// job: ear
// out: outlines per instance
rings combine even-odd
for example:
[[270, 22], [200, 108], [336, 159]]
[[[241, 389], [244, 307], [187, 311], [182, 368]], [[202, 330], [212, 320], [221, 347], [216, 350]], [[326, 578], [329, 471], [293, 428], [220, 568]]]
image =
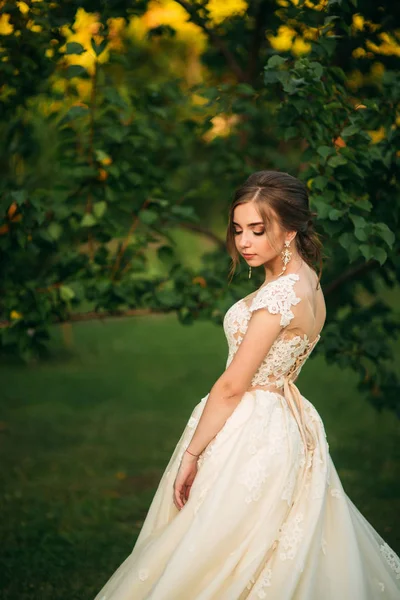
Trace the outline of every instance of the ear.
[[290, 231], [292, 232], [288, 232], [286, 239], [291, 243], [293, 241], [297, 234], [297, 231]]

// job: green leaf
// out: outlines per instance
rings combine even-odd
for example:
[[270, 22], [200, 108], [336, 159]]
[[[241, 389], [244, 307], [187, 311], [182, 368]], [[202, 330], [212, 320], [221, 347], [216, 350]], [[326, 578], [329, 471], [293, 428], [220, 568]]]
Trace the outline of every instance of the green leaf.
[[342, 104], [341, 103], [337, 101], [334, 101], [322, 106], [326, 109], [324, 110], [334, 110], [342, 108]]
[[139, 216], [140, 220], [145, 224], [148, 225], [152, 225], [156, 222], [157, 222], [159, 217], [157, 212], [150, 210], [147, 209], [140, 211]]
[[14, 201], [19, 205], [21, 205], [26, 199], [26, 190], [16, 190], [12, 192], [11, 193], [10, 195]]
[[47, 229], [47, 232], [49, 236], [53, 241], [57, 241], [60, 237], [62, 233], [63, 229], [61, 225], [60, 224], [56, 222], [51, 222]]
[[79, 105], [77, 106], [72, 106], [60, 121], [60, 124], [64, 124], [69, 122], [73, 120], [87, 115], [89, 110], [87, 106], [83, 106]]
[[68, 301], [75, 297], [75, 293], [71, 288], [67, 286], [61, 285], [59, 289], [61, 299], [67, 302]]
[[349, 213], [349, 217], [353, 223], [356, 228], [364, 228], [367, 224], [367, 222], [364, 217], [358, 215], [350, 214]]
[[344, 233], [340, 235], [338, 240], [340, 245], [345, 249], [348, 250], [351, 244], [354, 243], [354, 239], [352, 234], [348, 232], [344, 232]]
[[[345, 72], [339, 67], [333, 66], [335, 67], [330, 67], [330, 72], [334, 74], [338, 79], [344, 83], [347, 79], [347, 76]], [[336, 17], [334, 18], [338, 18], [340, 17]]]
[[103, 216], [107, 208], [107, 203], [104, 201], [98, 201], [100, 202], [95, 202], [93, 205], [93, 212], [96, 218], [99, 219]]
[[313, 181], [313, 190], [319, 191], [323, 191], [325, 188], [328, 182], [328, 180], [326, 177], [322, 176], [317, 176]]
[[106, 88], [105, 88], [103, 93], [105, 98], [112, 104], [116, 106], [118, 106], [122, 108], [126, 108], [129, 106], [128, 105], [116, 88], [112, 87], [108, 87]]
[[348, 254], [350, 262], [354, 262], [357, 258], [359, 258], [360, 253], [358, 244], [357, 244], [353, 242], [353, 243], [349, 245], [348, 250]]
[[328, 159], [327, 164], [333, 168], [335, 168], [342, 165], [347, 164], [347, 161], [343, 156], [337, 155]]
[[360, 250], [363, 256], [368, 260], [370, 260], [372, 257], [373, 259], [373, 250], [372, 246], [365, 244], [361, 244], [360, 246]]
[[329, 213], [331, 209], [331, 207], [329, 203], [325, 201], [326, 200], [318, 196], [317, 198], [311, 197], [311, 203], [313, 208], [315, 208], [318, 215], [318, 218], [322, 219], [326, 219], [329, 217]]
[[255, 92], [254, 88], [250, 85], [245, 83], [239, 83], [236, 87], [236, 91], [240, 94], [244, 95], [245, 96], [252, 96], [256, 93]]
[[370, 212], [372, 208], [372, 204], [368, 199], [363, 197], [355, 200], [355, 205], [359, 208], [366, 211]]
[[170, 308], [178, 308], [181, 306], [183, 299], [181, 295], [174, 290], [170, 290], [164, 289], [162, 290], [156, 291], [155, 295], [157, 299], [163, 307]]
[[86, 213], [83, 217], [81, 221], [81, 226], [84, 227], [91, 227], [95, 225], [96, 225], [96, 220], [92, 213]]
[[288, 59], [282, 57], [278, 55], [272, 55], [274, 56], [270, 57], [265, 68], [266, 69], [272, 69], [280, 66], [285, 63]]
[[378, 233], [378, 234], [387, 244], [390, 248], [392, 248], [395, 241], [395, 235], [389, 227], [384, 223], [379, 223], [375, 224], [375, 229], [377, 229]]
[[373, 254], [375, 259], [378, 260], [381, 265], [383, 265], [387, 258], [387, 254], [385, 250], [379, 247], [375, 246], [373, 248]]
[[332, 147], [324, 145], [318, 148], [317, 151], [319, 155], [326, 159], [326, 158], [334, 153], [334, 151], [333, 147]]
[[349, 137], [357, 133], [360, 129], [361, 128], [357, 125], [354, 125], [354, 124], [344, 128], [341, 132], [341, 136], [342, 138], [346, 137]]
[[98, 56], [105, 50], [105, 49], [107, 45], [108, 41], [107, 39], [104, 40], [99, 44], [98, 45], [92, 37], [91, 41], [91, 45], [97, 57]]
[[295, 127], [286, 127], [283, 134], [283, 139], [286, 141], [299, 135], [299, 132], [297, 128]]
[[76, 42], [68, 42], [66, 47], [66, 51], [65, 54], [69, 55], [74, 54], [79, 55], [85, 52], [86, 51], [85, 49], [80, 43]]
[[355, 237], [360, 241], [367, 241], [368, 237], [366, 232], [365, 230], [360, 228], [356, 228], [355, 231]]
[[100, 162], [107, 160], [105, 161], [110, 161], [110, 157], [107, 153], [102, 150], [97, 149], [95, 150], [96, 160]]
[[315, 79], [319, 80], [322, 77], [323, 73], [323, 66], [318, 62], [312, 61], [309, 63], [309, 67], [313, 69], [315, 77]]
[[74, 77], [89, 78], [90, 77], [87, 71], [83, 66], [79, 65], [70, 65], [67, 69], [65, 73], [65, 76], [69, 79], [73, 78]]
[[335, 208], [333, 208], [329, 211], [329, 215], [328, 215], [330, 220], [336, 221], [343, 215], [343, 211]]

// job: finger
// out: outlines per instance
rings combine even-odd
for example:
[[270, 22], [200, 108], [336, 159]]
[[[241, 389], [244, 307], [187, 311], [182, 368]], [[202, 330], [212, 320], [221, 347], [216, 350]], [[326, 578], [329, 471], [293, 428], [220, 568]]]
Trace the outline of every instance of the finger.
[[179, 510], [181, 507], [182, 509], [181, 493], [180, 489], [177, 486], [175, 489], [175, 494], [176, 504]]
[[191, 489], [191, 485], [187, 485], [185, 491], [185, 500], [187, 501], [189, 498], [190, 493]]

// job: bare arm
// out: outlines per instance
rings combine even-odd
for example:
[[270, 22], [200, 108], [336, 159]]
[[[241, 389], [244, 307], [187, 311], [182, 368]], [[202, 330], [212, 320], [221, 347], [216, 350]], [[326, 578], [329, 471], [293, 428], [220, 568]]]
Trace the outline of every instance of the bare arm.
[[256, 310], [251, 316], [246, 333], [230, 365], [218, 379], [211, 389], [205, 406], [193, 437], [188, 447], [188, 451], [199, 456], [207, 446], [222, 428], [239, 403], [243, 395], [249, 388], [253, 377], [279, 333], [281, 329], [279, 313], [274, 315], [265, 310]]

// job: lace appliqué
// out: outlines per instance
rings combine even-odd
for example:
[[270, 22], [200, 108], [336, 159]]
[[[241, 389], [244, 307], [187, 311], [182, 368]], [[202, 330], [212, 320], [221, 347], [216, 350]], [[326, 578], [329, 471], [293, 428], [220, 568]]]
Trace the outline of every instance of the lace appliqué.
[[[280, 325], [285, 328], [294, 316], [290, 306], [298, 304], [301, 300], [294, 292], [293, 285], [300, 277], [296, 274], [289, 274], [260, 288], [248, 306], [244, 297], [229, 308], [225, 315], [223, 325], [228, 345], [228, 356], [226, 364], [227, 369], [244, 337], [253, 311], [262, 308], [267, 308], [271, 314], [281, 314]], [[287, 330], [282, 330], [268, 352], [251, 381], [251, 387], [273, 385], [277, 388], [283, 387], [285, 377], [289, 376], [295, 379], [299, 374], [302, 366], [314, 347], [319, 338], [310, 342], [306, 334], [302, 335], [289, 336]]]
[[252, 302], [249, 309], [252, 312], [260, 308], [267, 308], [271, 314], [281, 314], [280, 325], [285, 328], [290, 322], [294, 315], [290, 307], [299, 303], [300, 299], [296, 295], [293, 289], [293, 285], [300, 277], [296, 274], [290, 274], [283, 278], [272, 282], [259, 290]]
[[291, 338], [278, 337], [272, 345], [269, 352], [262, 362], [259, 368], [253, 377], [251, 382], [251, 386], [260, 385], [266, 385], [273, 383], [278, 388], [282, 387], [284, 383], [284, 376], [289, 373], [296, 361], [307, 349], [310, 342], [306, 335], [303, 337], [297, 335]]
[[385, 541], [379, 548], [390, 567], [392, 568], [396, 575], [396, 579], [400, 579], [400, 559], [398, 556], [390, 547]]
[[238, 475], [238, 481], [247, 487], [248, 493], [245, 497], [246, 504], [259, 500], [262, 494], [262, 487], [270, 475], [271, 461], [270, 456], [276, 454], [280, 454], [284, 447], [286, 437], [286, 433], [284, 425], [283, 410], [275, 394], [271, 392], [263, 391], [261, 395], [256, 395], [256, 404], [255, 409], [256, 417], [252, 421], [252, 428], [248, 436], [249, 441], [247, 450], [251, 457], [242, 468]]
[[280, 547], [279, 556], [281, 560], [292, 560], [294, 559], [303, 536], [304, 531], [300, 524], [304, 519], [303, 513], [299, 512], [295, 517], [282, 525], [281, 529], [281, 533], [279, 537]]
[[[266, 567], [261, 574], [257, 582], [256, 586], [254, 586], [254, 590], [258, 598], [262, 599], [267, 598], [267, 593], [265, 589], [266, 588], [271, 586], [272, 570], [268, 567]], [[256, 579], [252, 578], [247, 586], [247, 589], [251, 589], [253, 586]]]
[[292, 504], [292, 499], [301, 468], [305, 466], [305, 455], [304, 446], [300, 445], [299, 451], [293, 460], [293, 463], [286, 479], [285, 485], [282, 492], [281, 499], [287, 501], [288, 505]]

